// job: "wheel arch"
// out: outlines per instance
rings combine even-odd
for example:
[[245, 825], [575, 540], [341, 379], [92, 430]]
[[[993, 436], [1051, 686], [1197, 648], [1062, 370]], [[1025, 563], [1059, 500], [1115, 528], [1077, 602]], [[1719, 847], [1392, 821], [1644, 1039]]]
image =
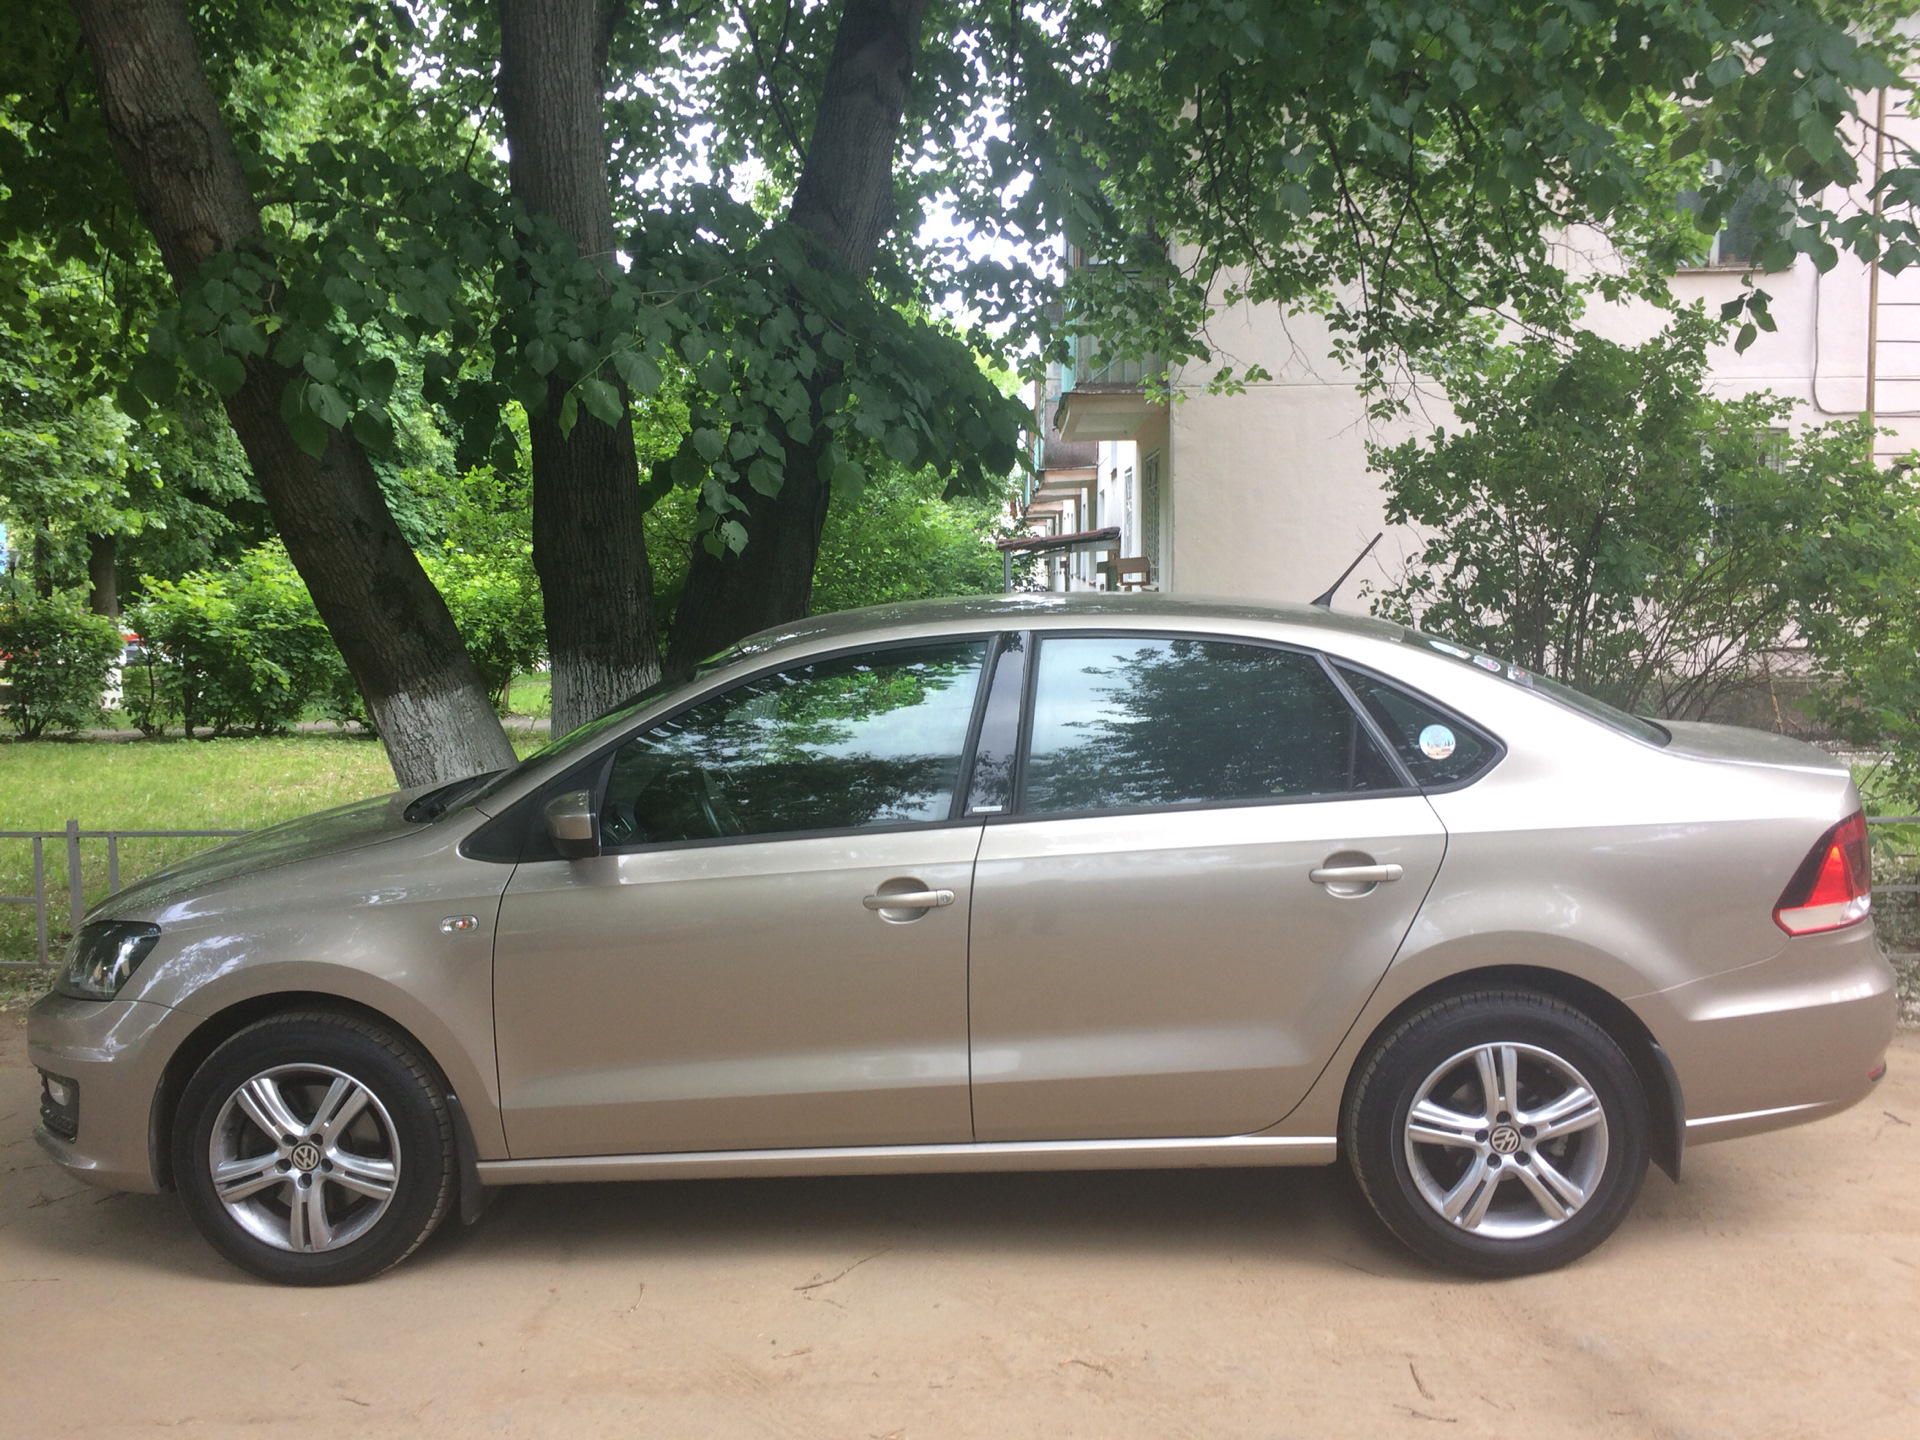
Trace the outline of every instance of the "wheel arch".
[[155, 1182], [164, 1192], [176, 1188], [172, 1163], [173, 1131], [182, 1095], [190, 1079], [221, 1045], [251, 1025], [279, 1014], [316, 1013], [339, 1015], [379, 1026], [412, 1048], [430, 1068], [448, 1098], [458, 1134], [463, 1172], [470, 1168], [466, 1161], [475, 1149], [470, 1124], [444, 1066], [431, 1047], [407, 1026], [371, 1005], [328, 992], [289, 990], [268, 992], [240, 999], [205, 1017], [175, 1047], [163, 1069], [152, 1098], [148, 1126], [149, 1162]]
[[[1684, 1145], [1686, 1111], [1683, 1093], [1671, 1060], [1643, 1021], [1630, 1007], [1599, 985], [1564, 971], [1523, 964], [1502, 964], [1449, 974], [1408, 995], [1376, 1024], [1358, 1051], [1359, 1056], [1370, 1055], [1377, 1044], [1410, 1015], [1439, 1001], [1490, 988], [1518, 988], [1548, 995], [1582, 1012], [1602, 1028], [1625, 1052], [1646, 1095], [1652, 1123], [1649, 1144], [1651, 1158], [1672, 1180], [1679, 1181]], [[1343, 1086], [1341, 1112], [1344, 1117], [1362, 1067], [1358, 1063], [1351, 1068]]]

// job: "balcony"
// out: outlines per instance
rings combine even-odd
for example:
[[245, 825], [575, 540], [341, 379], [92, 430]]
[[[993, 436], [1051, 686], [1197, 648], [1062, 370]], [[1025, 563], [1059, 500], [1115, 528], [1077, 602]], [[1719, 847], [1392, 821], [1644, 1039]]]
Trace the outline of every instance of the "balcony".
[[1164, 410], [1164, 401], [1147, 398], [1147, 382], [1161, 375], [1165, 368], [1156, 355], [1124, 357], [1103, 355], [1094, 336], [1074, 336], [1072, 358], [1060, 366], [1060, 392], [1053, 430], [1067, 444], [1131, 440], [1146, 423]]

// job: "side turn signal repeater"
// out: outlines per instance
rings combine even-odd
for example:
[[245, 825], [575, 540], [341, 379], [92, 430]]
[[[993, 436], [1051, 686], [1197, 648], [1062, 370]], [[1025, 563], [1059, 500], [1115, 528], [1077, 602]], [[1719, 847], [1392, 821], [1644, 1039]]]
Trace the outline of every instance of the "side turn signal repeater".
[[1789, 934], [1797, 936], [1839, 929], [1858, 923], [1869, 914], [1871, 885], [1867, 829], [1863, 812], [1857, 811], [1827, 831], [1808, 854], [1774, 908], [1774, 921]]

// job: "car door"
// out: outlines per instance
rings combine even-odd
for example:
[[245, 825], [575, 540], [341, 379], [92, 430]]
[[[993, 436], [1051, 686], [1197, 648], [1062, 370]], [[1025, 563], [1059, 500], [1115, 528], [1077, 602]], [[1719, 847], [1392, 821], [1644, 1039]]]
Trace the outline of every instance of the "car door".
[[974, 877], [970, 980], [975, 1136], [983, 1142], [1239, 1134], [1271, 1127], [1304, 1095], [1394, 955], [1441, 862], [1445, 835], [1439, 820], [1328, 667], [1313, 653], [1273, 645], [1199, 637], [1043, 633], [1037, 640], [1025, 747], [1011, 814], [989, 817]]
[[987, 644], [986, 639], [907, 645], [788, 665], [699, 700], [611, 748], [594, 785], [604, 854], [521, 863], [502, 898], [495, 963], [496, 1030], [507, 1141], [515, 1158], [676, 1151], [960, 1141], [970, 1140], [966, 1007], [967, 917], [979, 822], [956, 818], [955, 796]]

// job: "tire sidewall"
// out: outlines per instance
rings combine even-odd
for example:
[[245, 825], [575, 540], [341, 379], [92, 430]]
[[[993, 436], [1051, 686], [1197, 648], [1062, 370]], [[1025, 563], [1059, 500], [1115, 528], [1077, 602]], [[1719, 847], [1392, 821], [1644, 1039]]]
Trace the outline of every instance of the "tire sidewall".
[[[320, 1285], [349, 1283], [375, 1276], [409, 1254], [435, 1226], [446, 1208], [451, 1166], [450, 1130], [444, 1098], [402, 1047], [370, 1027], [349, 1019], [314, 1016], [263, 1021], [238, 1033], [215, 1050], [185, 1087], [174, 1127], [173, 1162], [181, 1197], [197, 1228], [220, 1253], [247, 1272], [278, 1283]], [[388, 1112], [400, 1158], [396, 1192], [386, 1211], [365, 1235], [333, 1251], [301, 1253], [276, 1248], [248, 1233], [231, 1218], [213, 1187], [209, 1151], [214, 1125], [228, 1098], [250, 1078], [278, 1065], [328, 1065], [369, 1088]]]
[[[1528, 1274], [1559, 1267], [1592, 1250], [1618, 1226], [1638, 1194], [1648, 1163], [1649, 1114], [1644, 1092], [1629, 1060], [1617, 1044], [1592, 1021], [1563, 1003], [1530, 993], [1468, 996], [1422, 1012], [1383, 1043], [1355, 1100], [1349, 1134], [1353, 1164], [1370, 1201], [1396, 1235], [1425, 1257], [1450, 1268], [1488, 1277]], [[1608, 1156], [1595, 1193], [1570, 1220], [1540, 1235], [1506, 1240], [1478, 1236], [1454, 1226], [1434, 1211], [1415, 1185], [1404, 1142], [1407, 1118], [1418, 1089], [1438, 1066], [1455, 1055], [1484, 1044], [1527, 1044], [1561, 1057], [1584, 1076], [1599, 1099], [1608, 1125]]]

